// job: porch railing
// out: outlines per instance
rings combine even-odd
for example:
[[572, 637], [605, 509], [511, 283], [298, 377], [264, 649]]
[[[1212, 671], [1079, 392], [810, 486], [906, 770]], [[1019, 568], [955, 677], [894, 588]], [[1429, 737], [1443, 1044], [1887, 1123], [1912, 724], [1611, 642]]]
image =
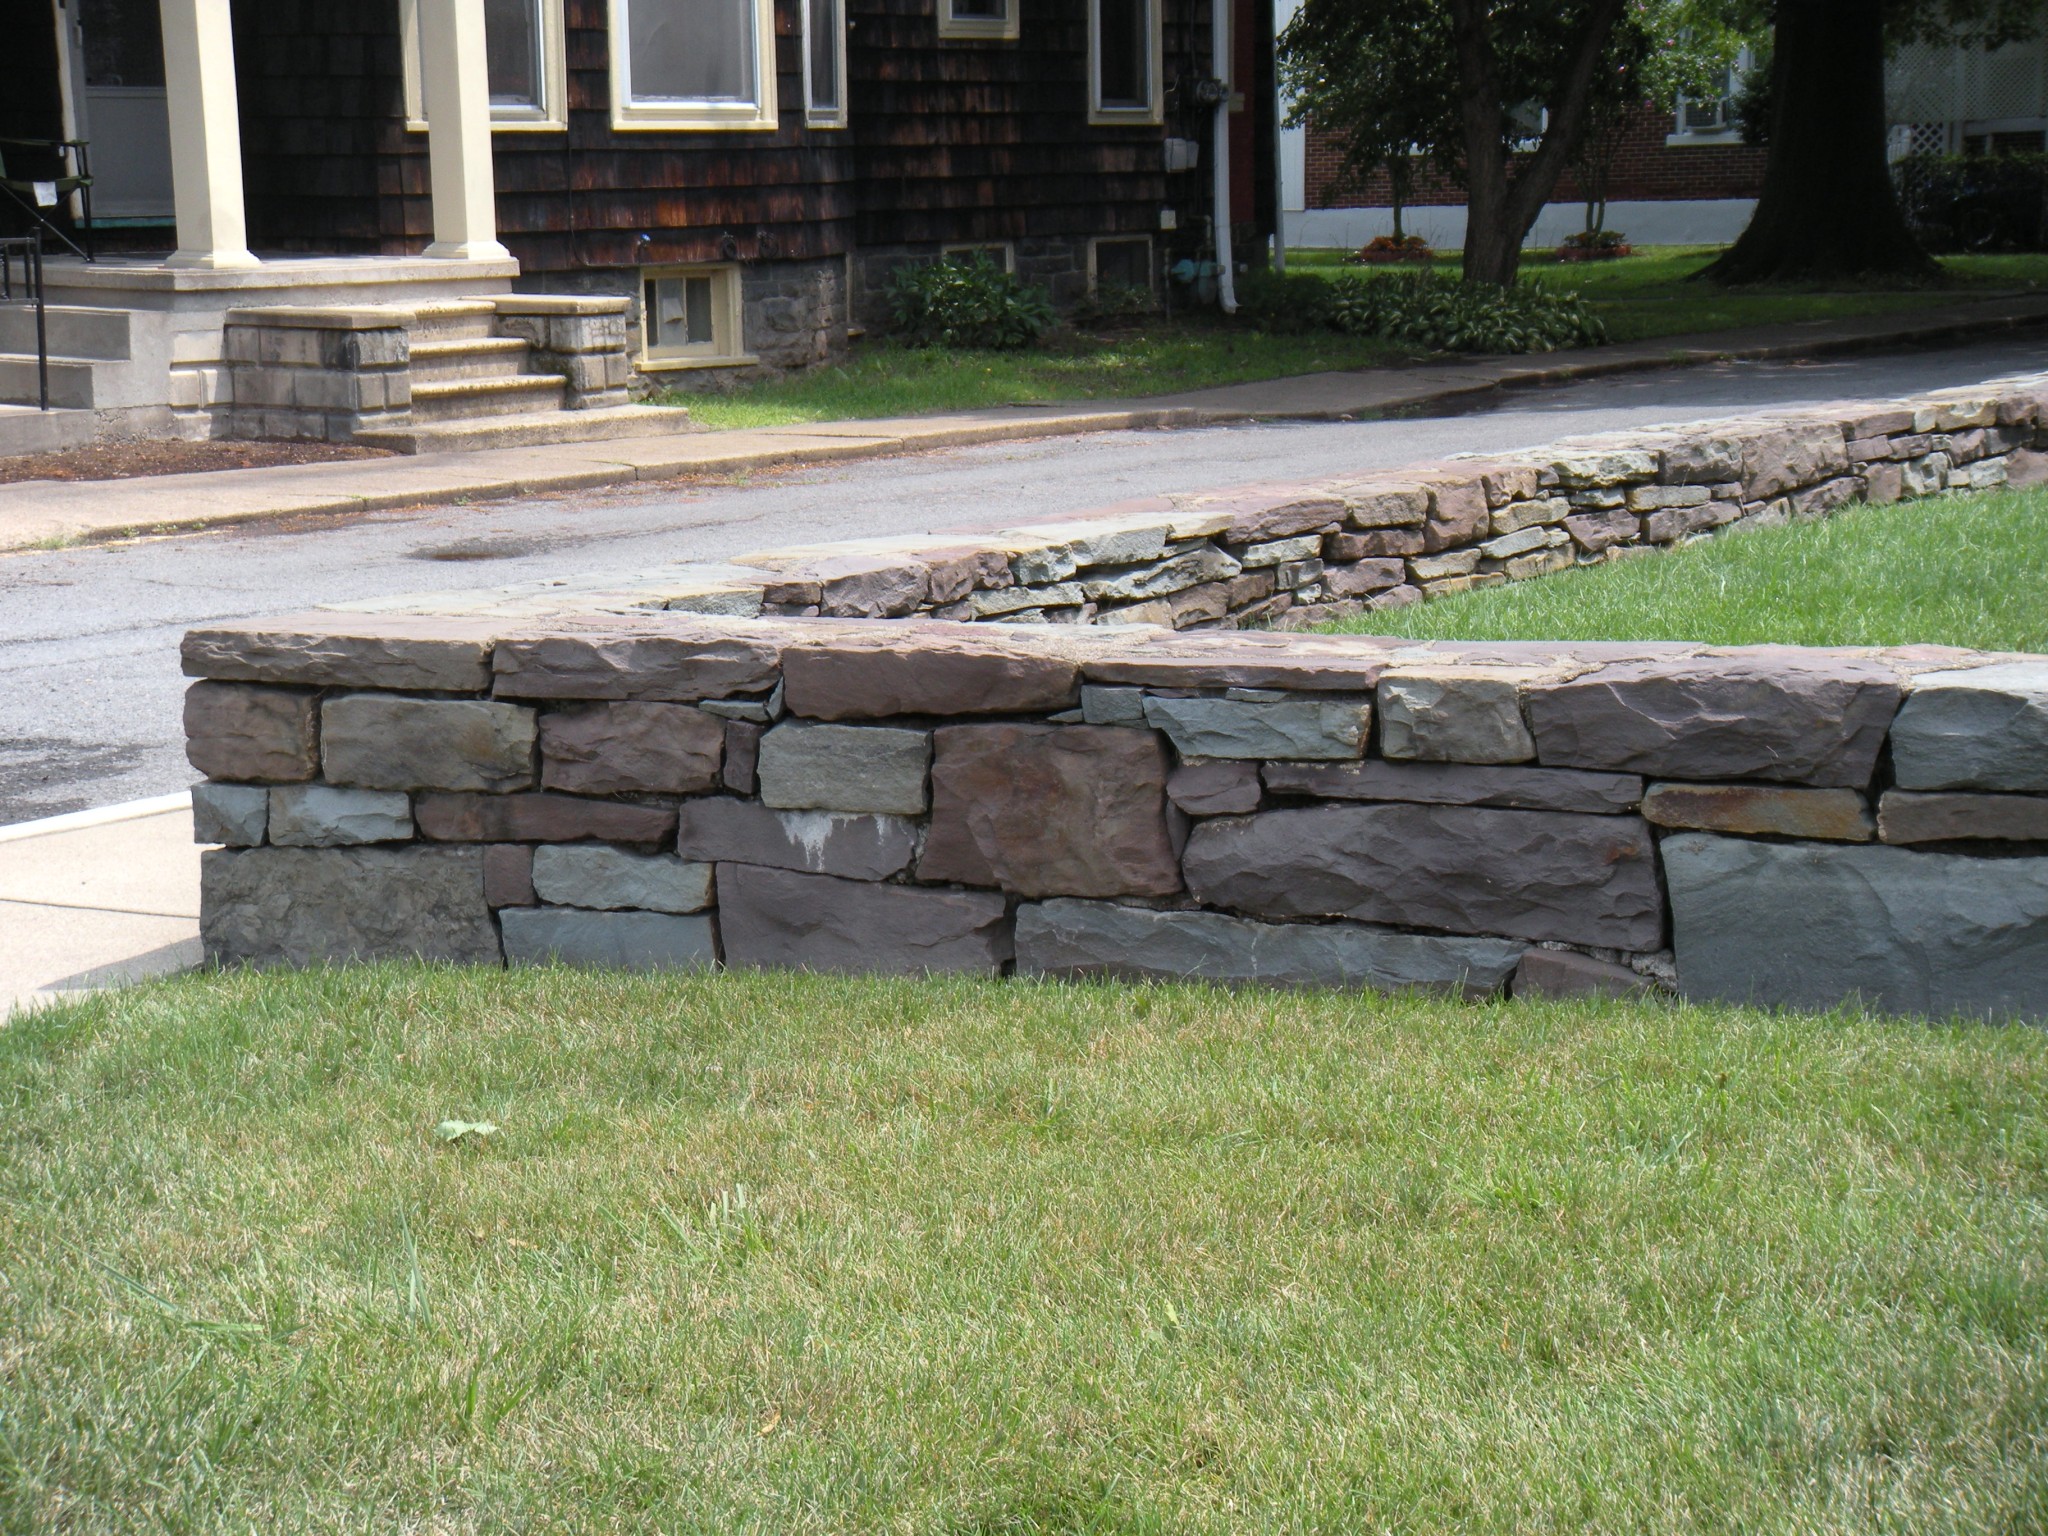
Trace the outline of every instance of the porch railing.
[[[23, 236], [0, 238], [0, 304], [31, 304], [34, 310], [39, 406], [44, 411], [50, 410], [48, 332], [41, 235], [39, 230]], [[16, 282], [15, 270], [18, 263], [21, 281]]]

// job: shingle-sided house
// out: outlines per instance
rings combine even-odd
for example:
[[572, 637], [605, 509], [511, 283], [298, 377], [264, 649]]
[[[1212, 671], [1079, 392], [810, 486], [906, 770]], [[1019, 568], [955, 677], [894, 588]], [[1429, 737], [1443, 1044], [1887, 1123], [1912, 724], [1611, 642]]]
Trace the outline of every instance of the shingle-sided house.
[[[95, 262], [48, 242], [54, 393], [85, 417], [66, 431], [403, 436], [433, 422], [582, 409], [626, 432], [625, 387], [708, 383], [823, 360], [886, 319], [882, 288], [895, 264], [980, 249], [1069, 304], [1102, 280], [1166, 291], [1174, 264], [1212, 259], [1211, 212], [1220, 191], [1246, 241], [1270, 235], [1277, 217], [1269, 0], [1231, 0], [1219, 26], [1207, 0], [0, 0], [11, 49], [0, 69], [0, 139], [87, 142]], [[24, 200], [64, 236], [85, 245], [86, 197], [53, 189], [0, 205], [0, 232], [25, 224]], [[30, 398], [20, 308], [0, 310], [0, 402]], [[78, 167], [47, 146], [5, 144], [5, 179], [49, 182]], [[333, 380], [336, 359], [354, 360], [355, 382]]]

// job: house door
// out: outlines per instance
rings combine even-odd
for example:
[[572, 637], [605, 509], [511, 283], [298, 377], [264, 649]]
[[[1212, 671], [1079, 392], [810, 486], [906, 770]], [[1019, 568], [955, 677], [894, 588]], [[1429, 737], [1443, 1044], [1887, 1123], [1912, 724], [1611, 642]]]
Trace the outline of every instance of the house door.
[[93, 211], [97, 224], [169, 222], [174, 212], [165, 75], [158, 0], [52, 0], [57, 8], [72, 137], [88, 141], [93, 181]]

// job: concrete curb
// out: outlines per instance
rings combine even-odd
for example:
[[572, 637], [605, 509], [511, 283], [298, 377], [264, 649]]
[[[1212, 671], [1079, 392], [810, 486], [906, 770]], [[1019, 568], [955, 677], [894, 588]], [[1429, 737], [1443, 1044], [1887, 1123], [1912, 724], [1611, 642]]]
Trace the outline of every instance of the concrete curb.
[[1405, 413], [1507, 390], [1724, 361], [1766, 361], [1841, 355], [2048, 325], [2048, 297], [1950, 306], [1907, 316], [1868, 316], [1818, 323], [1800, 336], [1781, 326], [1619, 344], [1578, 355], [1479, 359], [1258, 381], [1104, 408], [1007, 406], [953, 416], [805, 424], [776, 428], [319, 465], [235, 470], [110, 482], [24, 482], [0, 487], [0, 553], [293, 517], [334, 516], [765, 470], [1091, 432], [1188, 428], [1262, 421], [1343, 421]]
[[177, 793], [8, 825], [0, 826], [0, 844], [72, 832], [105, 825], [170, 813], [189, 808], [191, 796], [187, 790]]

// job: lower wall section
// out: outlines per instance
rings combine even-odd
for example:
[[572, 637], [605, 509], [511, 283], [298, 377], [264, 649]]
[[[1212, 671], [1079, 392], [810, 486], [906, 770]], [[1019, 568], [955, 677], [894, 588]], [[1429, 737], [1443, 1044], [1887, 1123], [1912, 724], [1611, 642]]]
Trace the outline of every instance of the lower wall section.
[[2048, 660], [1926, 648], [1859, 652], [1651, 645], [1429, 644], [1363, 637], [702, 617], [655, 613], [546, 622], [314, 616], [197, 631], [187, 639], [189, 754], [212, 778], [193, 792], [204, 863], [202, 935], [217, 963], [283, 964], [407, 955], [445, 961], [1209, 979], [1217, 982], [1546, 995], [1674, 990], [1695, 998], [1823, 1007], [1856, 998], [1895, 1012], [2048, 1020]]

